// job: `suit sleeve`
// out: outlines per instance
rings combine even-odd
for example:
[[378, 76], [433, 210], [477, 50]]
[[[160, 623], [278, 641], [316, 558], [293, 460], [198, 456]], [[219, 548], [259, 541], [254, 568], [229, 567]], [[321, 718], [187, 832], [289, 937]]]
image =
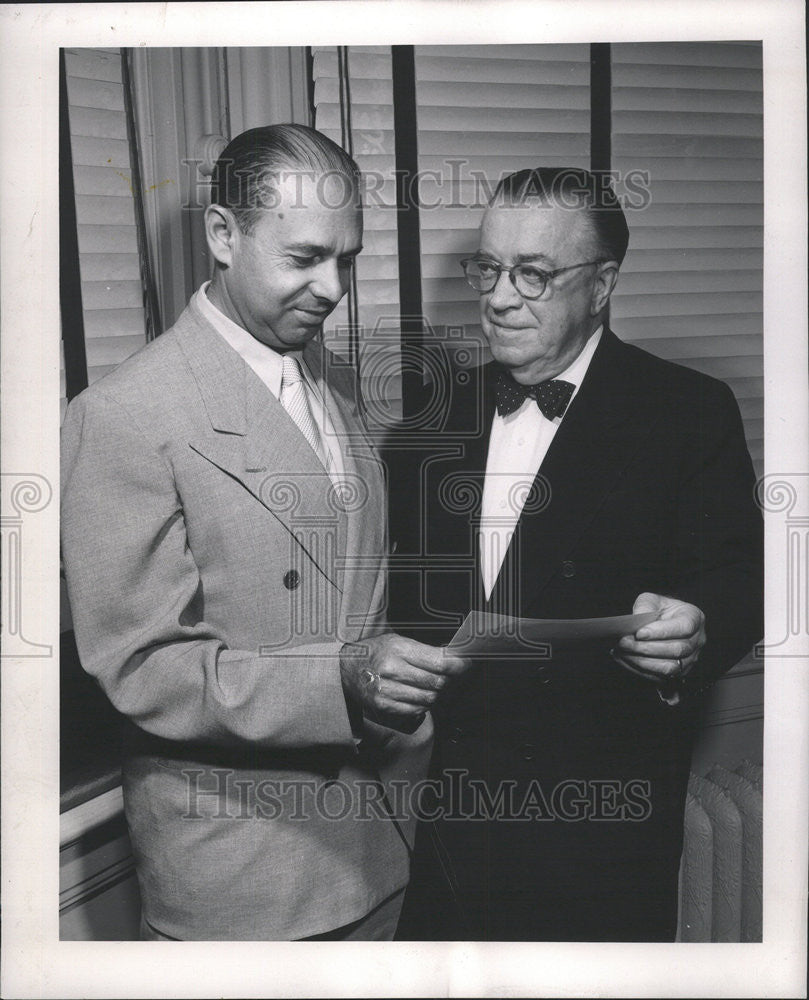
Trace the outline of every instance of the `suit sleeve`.
[[688, 678], [688, 685], [708, 685], [742, 658], [763, 635], [763, 520], [754, 496], [755, 478], [737, 402], [727, 385], [712, 383], [713, 393], [705, 393], [700, 409], [697, 436], [688, 444], [686, 464], [680, 483], [678, 545], [677, 552], [679, 585], [677, 596], [698, 606], [705, 614], [707, 641], [697, 665]]
[[187, 542], [184, 515], [169, 461], [149, 442], [119, 403], [97, 392], [81, 394], [67, 409], [62, 437], [62, 538], [64, 563], [78, 649], [84, 669], [96, 678], [115, 707], [144, 731], [170, 740], [251, 744], [292, 749], [321, 745], [355, 747], [340, 677], [338, 641], [302, 645], [266, 655], [255, 650], [231, 649], [216, 628], [201, 618], [201, 578]]

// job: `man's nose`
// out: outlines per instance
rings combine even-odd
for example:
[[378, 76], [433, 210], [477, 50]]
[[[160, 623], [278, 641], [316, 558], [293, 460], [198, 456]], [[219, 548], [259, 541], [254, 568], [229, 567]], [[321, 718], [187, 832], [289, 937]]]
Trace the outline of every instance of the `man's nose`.
[[510, 272], [502, 270], [493, 288], [488, 294], [488, 307], [496, 311], [502, 311], [512, 308], [522, 307], [523, 299], [511, 281]]
[[336, 305], [347, 291], [347, 280], [343, 277], [336, 261], [328, 260], [322, 262], [315, 272], [310, 287], [312, 293], [321, 299], [327, 300], [331, 304]]

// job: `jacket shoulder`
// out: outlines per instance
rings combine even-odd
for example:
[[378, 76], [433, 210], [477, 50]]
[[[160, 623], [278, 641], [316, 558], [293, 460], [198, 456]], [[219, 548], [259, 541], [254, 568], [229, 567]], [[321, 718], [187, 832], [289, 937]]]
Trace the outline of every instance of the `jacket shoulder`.
[[111, 371], [90, 385], [72, 400], [68, 409], [80, 406], [84, 408], [103, 407], [104, 401], [114, 401], [125, 409], [133, 407], [142, 412], [156, 405], [176, 403], [192, 385], [189, 370], [179, 343], [185, 324], [185, 312], [175, 325], [154, 340], [145, 345]]
[[612, 347], [618, 362], [627, 375], [635, 378], [644, 392], [660, 394], [666, 397], [689, 397], [699, 401], [701, 405], [714, 401], [720, 404], [734, 399], [730, 386], [721, 380], [680, 363], [665, 359], [635, 345], [621, 340], [613, 334], [614, 343]]

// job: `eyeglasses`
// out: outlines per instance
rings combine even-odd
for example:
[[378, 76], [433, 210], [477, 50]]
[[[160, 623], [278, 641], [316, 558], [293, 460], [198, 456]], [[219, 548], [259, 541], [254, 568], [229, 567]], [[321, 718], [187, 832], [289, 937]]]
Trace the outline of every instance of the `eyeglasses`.
[[467, 281], [471, 287], [480, 293], [487, 293], [493, 290], [499, 279], [502, 272], [507, 272], [511, 282], [521, 296], [531, 300], [539, 298], [543, 295], [550, 281], [568, 271], [593, 264], [604, 263], [604, 258], [572, 265], [548, 272], [529, 264], [518, 264], [508, 267], [486, 259], [469, 258], [460, 261]]

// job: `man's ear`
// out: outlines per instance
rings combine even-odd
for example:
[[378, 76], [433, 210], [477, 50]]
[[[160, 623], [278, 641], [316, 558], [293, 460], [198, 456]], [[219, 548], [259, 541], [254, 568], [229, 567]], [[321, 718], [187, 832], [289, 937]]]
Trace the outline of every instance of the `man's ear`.
[[231, 266], [239, 232], [236, 221], [231, 211], [216, 204], [212, 204], [205, 209], [204, 219], [206, 236], [210, 252], [216, 261], [225, 266]]
[[590, 312], [593, 317], [601, 312], [607, 304], [617, 281], [619, 270], [619, 264], [612, 260], [601, 263], [595, 277], [593, 296], [591, 302]]

